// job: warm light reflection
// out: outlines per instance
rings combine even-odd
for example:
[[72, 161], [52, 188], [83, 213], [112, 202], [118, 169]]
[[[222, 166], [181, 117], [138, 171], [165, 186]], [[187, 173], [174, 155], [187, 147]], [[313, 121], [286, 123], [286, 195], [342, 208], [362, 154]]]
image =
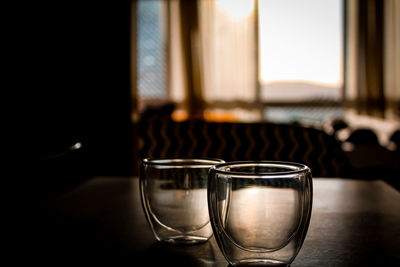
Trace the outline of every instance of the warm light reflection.
[[229, 208], [226, 231], [238, 245], [256, 247], [266, 249], [273, 249], [281, 247], [287, 242], [292, 234], [299, 226], [301, 215], [301, 206], [297, 201], [301, 199], [297, 190], [286, 188], [260, 187], [250, 187], [232, 191], [231, 201], [229, 203]]
[[82, 147], [82, 143], [78, 142], [73, 145], [71, 147], [72, 150], [79, 149]]
[[248, 196], [246, 197], [253, 197], [257, 195], [259, 193], [260, 189], [258, 188], [253, 188], [249, 187], [251, 188], [246, 188], [246, 193]]
[[252, 0], [218, 0], [217, 2], [217, 6], [222, 10], [229, 16], [236, 19], [240, 19], [248, 17], [254, 9], [254, 1]]

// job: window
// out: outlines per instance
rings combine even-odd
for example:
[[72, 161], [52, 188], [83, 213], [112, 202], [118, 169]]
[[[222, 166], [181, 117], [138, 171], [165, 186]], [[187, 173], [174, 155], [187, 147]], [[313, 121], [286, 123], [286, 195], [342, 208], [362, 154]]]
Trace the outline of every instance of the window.
[[343, 0], [303, 0], [299, 1], [285, 0], [276, 1], [272, 0], [259, 0], [259, 44], [260, 66], [260, 95], [262, 103], [267, 103], [264, 114], [265, 118], [269, 120], [289, 121], [300, 120], [320, 121], [332, 116], [341, 116], [342, 108], [336, 104], [342, 100], [343, 88], [344, 29], [343, 20]]
[[343, 83], [342, 73], [343, 59], [343, 43], [342, 0], [304, 0], [300, 1], [284, 0], [277, 1], [271, 0], [259, 0], [260, 80], [262, 87], [261, 97], [265, 101], [293, 101], [314, 99], [323, 100], [340, 100]]
[[[343, 92], [344, 32], [343, 0], [256, 0], [216, 0], [200, 2], [200, 7], [212, 12], [207, 14], [219, 15], [221, 10], [236, 23], [246, 17], [258, 15], [255, 20], [247, 21], [244, 29], [252, 32], [251, 25], [258, 30], [257, 43], [255, 41], [256, 53], [249, 53], [257, 59], [249, 62], [257, 64], [258, 81], [255, 95], [257, 99], [238, 94], [243, 102], [248, 101], [248, 107], [255, 103], [263, 108], [262, 114], [263, 119], [294, 120], [305, 118], [313, 120], [322, 120], [328, 116], [341, 114], [340, 104]], [[168, 52], [172, 51], [170, 40], [168, 27], [175, 26], [167, 19], [170, 14], [170, 5], [178, 1], [156, 1], [138, 0], [138, 70], [139, 74], [138, 95], [141, 100], [158, 99], [167, 99], [174, 88], [169, 81]], [[213, 79], [218, 79], [220, 68], [215, 64], [210, 65], [213, 69], [208, 68], [202, 71]], [[223, 44], [223, 40], [214, 37], [203, 40], [217, 40], [216, 46], [223, 46], [224, 53], [232, 53], [231, 57], [243, 56], [229, 51], [230, 47]], [[219, 80], [208, 87], [215, 91], [222, 86]], [[207, 23], [208, 32], [217, 33], [217, 27]], [[203, 57], [204, 61], [209, 61], [219, 54], [214, 52], [213, 56]], [[242, 45], [235, 41], [232, 46], [249, 47], [249, 42]], [[210, 95], [216, 95], [203, 90], [203, 97], [211, 99]], [[227, 95], [224, 99], [231, 102], [232, 95]], [[231, 88], [238, 83], [224, 85]], [[222, 101], [217, 100], [214, 109]], [[218, 92], [219, 96], [225, 92]], [[243, 36], [254, 37], [248, 34]], [[235, 76], [222, 74], [231, 77]]]
[[138, 94], [141, 100], [145, 99], [150, 101], [153, 100], [158, 100], [167, 98], [166, 85], [166, 53], [165, 49], [166, 45], [165, 30], [165, 15], [163, 11], [164, 6], [162, 1], [157, 1], [139, 0], [137, 3], [138, 25], [137, 32], [137, 44], [138, 49], [137, 58], [138, 83], [137, 86]]

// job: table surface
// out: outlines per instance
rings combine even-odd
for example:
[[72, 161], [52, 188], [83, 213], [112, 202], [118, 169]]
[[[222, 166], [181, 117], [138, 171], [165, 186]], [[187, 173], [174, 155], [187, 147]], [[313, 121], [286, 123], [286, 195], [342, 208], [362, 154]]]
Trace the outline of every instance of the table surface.
[[[140, 200], [137, 178], [113, 177], [97, 177], [88, 181], [56, 200], [54, 204], [46, 213], [31, 219], [37, 223], [30, 224], [34, 233], [23, 245], [27, 251], [35, 252], [24, 254], [34, 260], [56, 266], [60, 263], [107, 263], [113, 266], [228, 266], [213, 237], [205, 244], [190, 246], [168, 246], [157, 243], [144, 216]], [[400, 193], [382, 181], [368, 181], [327, 178], [314, 178], [314, 199], [312, 216], [307, 236], [302, 248], [291, 266], [400, 266]]]

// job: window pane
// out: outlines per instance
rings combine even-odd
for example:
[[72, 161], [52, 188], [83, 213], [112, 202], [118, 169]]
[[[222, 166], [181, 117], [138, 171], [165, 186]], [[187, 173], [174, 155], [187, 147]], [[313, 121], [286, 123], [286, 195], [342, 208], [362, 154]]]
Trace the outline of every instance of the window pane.
[[296, 122], [307, 123], [315, 125], [321, 125], [328, 120], [334, 118], [339, 118], [343, 117], [343, 108], [339, 107], [307, 107], [288, 106], [284, 107], [269, 107], [264, 110], [264, 118], [268, 121], [272, 121], [289, 123]]
[[343, 81], [342, 73], [343, 59], [343, 14], [342, 0], [259, 0], [259, 15], [260, 69], [261, 97], [263, 101], [279, 101], [286, 102], [308, 100], [341, 100]]
[[163, 1], [152, 0], [138, 0], [138, 52], [137, 50], [138, 57], [138, 90], [139, 98], [154, 99], [166, 98], [167, 97], [165, 79], [165, 68], [166, 64], [165, 55], [165, 43], [162, 10]]

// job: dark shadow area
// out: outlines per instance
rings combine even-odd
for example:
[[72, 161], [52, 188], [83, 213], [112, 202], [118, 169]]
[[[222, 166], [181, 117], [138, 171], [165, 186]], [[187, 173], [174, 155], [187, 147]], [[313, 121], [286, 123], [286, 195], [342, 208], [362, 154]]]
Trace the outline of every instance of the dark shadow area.
[[13, 48], [9, 52], [12, 57], [16, 77], [9, 90], [16, 93], [17, 100], [10, 116], [17, 127], [12, 128], [16, 142], [9, 142], [12, 147], [12, 172], [6, 176], [13, 183], [7, 189], [6, 238], [7, 250], [15, 261], [37, 262], [57, 266], [65, 261], [76, 265], [80, 258], [124, 254], [123, 250], [98, 246], [106, 243], [102, 236], [91, 234], [97, 223], [91, 222], [85, 227], [72, 224], [60, 224], [47, 213], [54, 200], [96, 175], [115, 175], [127, 176], [131, 174], [132, 144], [130, 77], [130, 1], [71, 1], [65, 3], [51, 1], [31, 2], [14, 2], [6, 12], [14, 15], [11, 23], [13, 31]]
[[[357, 129], [352, 132], [345, 142], [351, 144], [352, 148], [344, 153], [349, 161], [352, 168], [349, 176], [360, 179], [380, 179], [386, 181], [398, 190], [400, 190], [400, 167], [398, 163], [400, 162], [400, 148], [396, 143], [392, 141], [393, 137], [397, 135], [395, 130], [392, 136], [388, 141], [388, 145], [382, 146], [379, 142], [376, 133], [371, 129]], [[390, 147], [390, 142], [392, 142], [396, 145]]]
[[[254, 265], [248, 264], [245, 264], [241, 265], [237, 265], [235, 266], [246, 267], [251, 267], [260, 266], [264, 266], [266, 265], [258, 264], [252, 264]], [[288, 265], [282, 264], [284, 265], [274, 265], [272, 266], [281, 267], [289, 267], [292, 265]], [[233, 265], [229, 264], [228, 263], [227, 267], [234, 267]]]
[[[94, 220], [84, 220], [78, 221], [71, 218], [65, 218], [53, 213], [49, 210], [41, 211], [35, 210], [34, 217], [26, 218], [24, 227], [17, 235], [19, 238], [15, 240], [15, 263], [32, 264], [37, 263], [43, 266], [75, 265], [88, 264], [89, 266], [98, 265], [104, 266], [104, 264], [112, 266], [142, 266], [142, 263], [138, 260], [140, 253], [133, 244], [131, 247], [127, 246], [122, 242], [118, 242], [110, 233], [104, 230], [102, 222]], [[18, 257], [18, 255], [23, 255], [23, 257]]]
[[[191, 250], [191, 247], [176, 247], [159, 243], [155, 243], [148, 249], [147, 249], [143, 255], [141, 255], [142, 262], [144, 262], [146, 266], [201, 266], [201, 260], [196, 256], [187, 252]], [[202, 249], [201, 245], [197, 245], [195, 249]]]
[[[130, 77], [130, 1], [117, 2], [109, 1], [73, 1], [66, 3], [50, 1], [42, 1], [38, 3], [14, 3], [7, 12], [13, 12], [14, 45], [10, 54], [14, 56], [15, 69], [17, 78], [11, 87], [17, 94], [16, 112], [10, 115], [17, 128], [15, 136], [16, 142], [11, 142], [12, 154], [8, 156], [14, 162], [11, 175], [12, 186], [9, 190], [14, 194], [10, 204], [17, 207], [21, 215], [35, 203], [53, 199], [91, 177], [98, 175], [129, 176], [132, 172], [132, 139]], [[77, 143], [81, 144], [79, 149], [70, 149]]]
[[15, 53], [20, 63], [18, 89], [23, 91], [20, 96], [21, 100], [19, 107], [22, 114], [18, 121], [24, 133], [19, 153], [24, 156], [24, 160], [40, 159], [42, 155], [52, 154], [77, 142], [82, 142], [86, 155], [86, 168], [91, 175], [127, 175], [131, 174], [132, 127], [130, 118], [131, 108], [130, 75], [130, 1], [117, 2], [109, 1], [73, 1], [68, 4], [50, 1], [15, 5], [15, 10], [18, 15], [15, 19], [22, 28], [16, 42]]

